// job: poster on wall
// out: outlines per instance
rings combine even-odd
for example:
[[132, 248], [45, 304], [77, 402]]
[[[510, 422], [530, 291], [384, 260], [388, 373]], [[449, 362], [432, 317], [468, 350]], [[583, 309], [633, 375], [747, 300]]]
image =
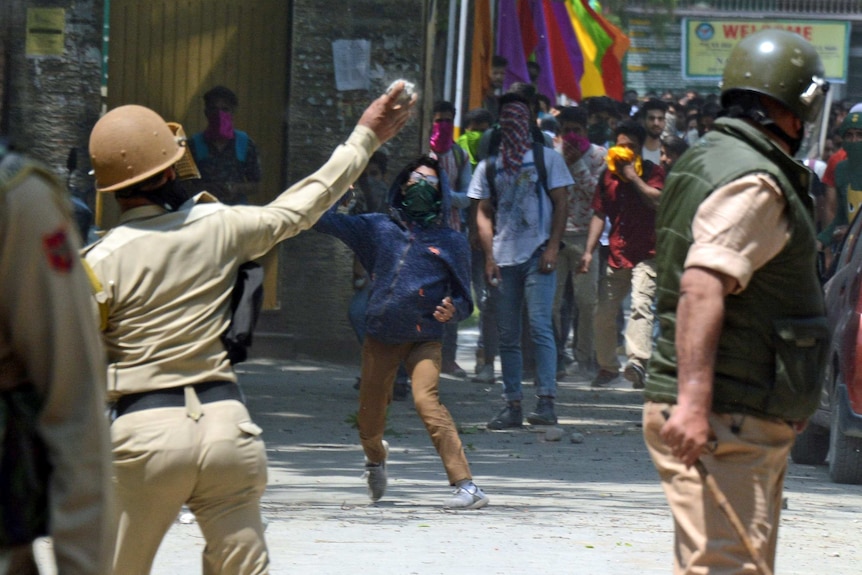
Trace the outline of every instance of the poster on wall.
[[368, 90], [370, 86], [370, 64], [371, 44], [369, 40], [357, 39], [351, 40], [344, 39], [332, 41], [332, 46], [336, 88], [340, 91], [355, 90]]
[[682, 19], [682, 71], [685, 79], [720, 79], [726, 61], [732, 49], [741, 39], [760, 30], [776, 28], [791, 31], [803, 37], [815, 47], [824, 65], [827, 79], [832, 82], [843, 83], [847, 82], [850, 30], [850, 22], [787, 20], [691, 19]]

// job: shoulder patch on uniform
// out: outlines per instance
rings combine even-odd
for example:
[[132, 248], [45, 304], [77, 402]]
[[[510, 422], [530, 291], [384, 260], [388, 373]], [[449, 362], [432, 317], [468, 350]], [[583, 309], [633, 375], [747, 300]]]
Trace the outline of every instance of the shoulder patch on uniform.
[[62, 273], [68, 273], [72, 268], [73, 263], [76, 256], [74, 251], [69, 242], [67, 233], [65, 229], [61, 228], [44, 235], [42, 239], [43, 249], [47, 260], [50, 267], [56, 271]]

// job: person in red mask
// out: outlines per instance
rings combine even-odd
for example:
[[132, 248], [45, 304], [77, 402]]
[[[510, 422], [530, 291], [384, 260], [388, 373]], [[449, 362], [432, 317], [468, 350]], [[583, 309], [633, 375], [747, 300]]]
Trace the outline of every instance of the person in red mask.
[[248, 196], [256, 193], [261, 177], [261, 169], [256, 145], [246, 132], [234, 128], [234, 115], [238, 105], [238, 98], [232, 90], [223, 86], [216, 86], [205, 93], [203, 97], [205, 105], [204, 112], [207, 119], [207, 126], [205, 130], [194, 135], [188, 143], [201, 175], [196, 191], [206, 191], [217, 197], [221, 202], [229, 205], [248, 204]]
[[[553, 315], [558, 356], [557, 365], [557, 377], [561, 378], [567, 375], [565, 347], [570, 329], [574, 326], [573, 352], [578, 364], [578, 374], [591, 379], [595, 374], [593, 319], [598, 298], [599, 264], [598, 254], [594, 255], [596, 262], [589, 264], [583, 274], [579, 272], [593, 213], [592, 205], [596, 186], [606, 165], [605, 158], [607, 151], [604, 147], [591, 143], [587, 136], [588, 124], [588, 113], [584, 107], [563, 107], [557, 118], [560, 123], [562, 141], [559, 149], [575, 183], [567, 189], [567, 217], [563, 240], [564, 245], [560, 250], [557, 261], [557, 284], [554, 302]], [[573, 289], [569, 300], [574, 306], [576, 314], [564, 309], [567, 289]], [[570, 324], [572, 317], [576, 318], [574, 325]]]
[[[467, 195], [472, 175], [472, 167], [467, 153], [454, 141], [454, 122], [456, 109], [452, 103], [447, 101], [437, 101], [432, 110], [432, 127], [429, 139], [430, 156], [438, 160], [441, 170], [445, 172], [450, 185], [451, 206], [447, 215], [449, 225], [456, 231], [466, 234], [468, 226], [466, 224], [466, 210], [470, 205], [470, 200]], [[467, 377], [467, 372], [456, 363], [457, 337], [457, 322], [451, 322], [445, 326], [442, 353], [442, 373], [460, 378]]]

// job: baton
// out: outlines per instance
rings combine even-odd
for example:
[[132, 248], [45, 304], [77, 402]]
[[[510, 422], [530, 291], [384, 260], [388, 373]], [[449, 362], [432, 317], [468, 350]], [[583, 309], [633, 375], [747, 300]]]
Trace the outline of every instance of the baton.
[[[749, 553], [759, 572], [763, 575], [773, 575], [772, 571], [760, 553], [759, 549], [755, 547], [738, 515], [730, 504], [724, 493], [718, 485], [713, 475], [711, 475], [701, 459], [697, 459], [693, 465], [715, 500], [722, 512], [728, 520], [741, 541]], [[662, 410], [662, 414], [667, 422], [670, 416], [669, 410]]]

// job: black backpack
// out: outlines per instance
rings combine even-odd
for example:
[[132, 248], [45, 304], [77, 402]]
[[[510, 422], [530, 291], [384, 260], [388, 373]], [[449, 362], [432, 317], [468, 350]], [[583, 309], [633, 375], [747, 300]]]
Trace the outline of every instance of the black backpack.
[[263, 292], [264, 270], [262, 266], [255, 261], [243, 263], [239, 268], [231, 299], [231, 321], [228, 328], [221, 338], [227, 352], [231, 364], [241, 363], [247, 359], [248, 350], [252, 344], [252, 336], [263, 304]]
[[[489, 129], [490, 134], [489, 153], [486, 159], [486, 179], [492, 205], [496, 208], [497, 200], [498, 196], [495, 183], [496, 171], [496, 161], [502, 137], [499, 124]], [[550, 191], [548, 184], [547, 172], [544, 155], [545, 142], [543, 132], [537, 127], [531, 127], [532, 145], [535, 166], [538, 173], [539, 179], [546, 194]]]

